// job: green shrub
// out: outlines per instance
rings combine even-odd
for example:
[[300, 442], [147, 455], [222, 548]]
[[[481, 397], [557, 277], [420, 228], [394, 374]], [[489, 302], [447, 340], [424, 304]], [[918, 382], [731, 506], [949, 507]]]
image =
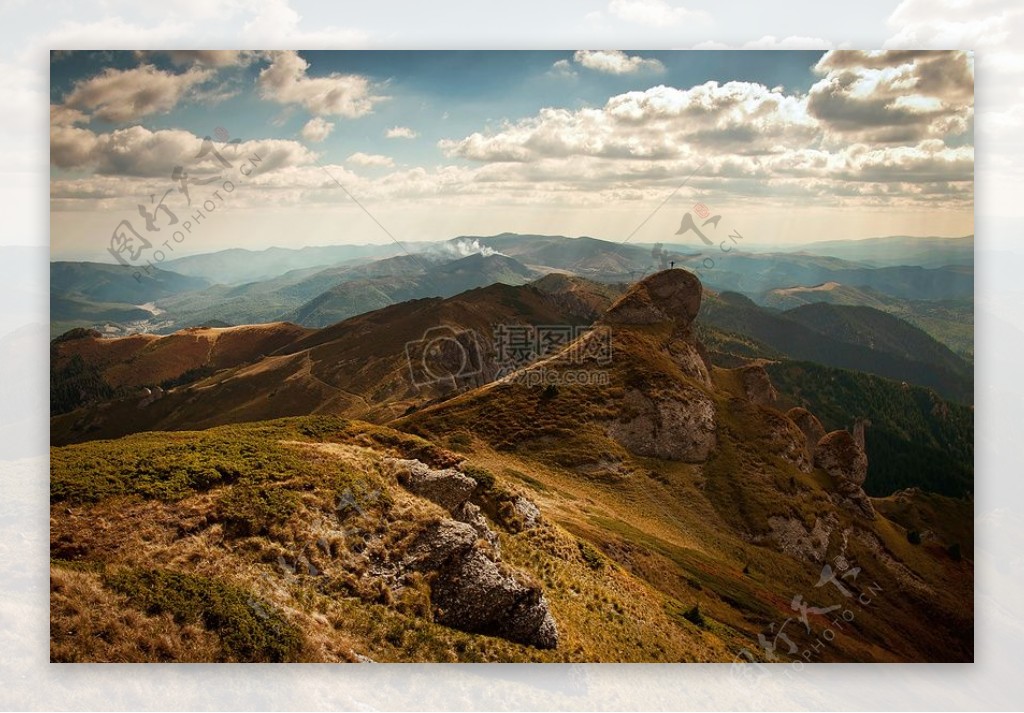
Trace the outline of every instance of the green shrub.
[[478, 490], [481, 492], [487, 492], [493, 489], [495, 485], [495, 478], [493, 474], [484, 468], [470, 464], [466, 464], [462, 466], [462, 472], [466, 475], [474, 479], [478, 484]]
[[598, 551], [588, 543], [582, 540], [577, 540], [577, 546], [583, 559], [587, 566], [594, 570], [599, 570], [603, 568], [605, 564], [604, 559]]
[[296, 509], [298, 502], [297, 494], [277, 486], [263, 483], [242, 483], [229, 488], [217, 500], [217, 512], [231, 534], [238, 536], [265, 535], [272, 526], [284, 522]]

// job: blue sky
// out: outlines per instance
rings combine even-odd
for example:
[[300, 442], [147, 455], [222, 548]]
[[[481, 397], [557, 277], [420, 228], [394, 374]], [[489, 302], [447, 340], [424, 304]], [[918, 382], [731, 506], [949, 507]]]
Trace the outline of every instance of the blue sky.
[[512, 231], [621, 239], [669, 195], [673, 203], [637, 239], [664, 242], [680, 212], [699, 201], [715, 205], [767, 245], [892, 234], [963, 235], [973, 231], [973, 57], [965, 52], [925, 53], [804, 50], [772, 51], [214, 51], [58, 52], [51, 55], [51, 246], [56, 257], [97, 257], [106, 254], [105, 236], [120, 220], [137, 215], [139, 202], [165, 194], [174, 167], [191, 161], [191, 175], [213, 177], [219, 168], [209, 156], [194, 164], [203, 136], [238, 140], [223, 151], [266, 158], [255, 174], [204, 229], [204, 239], [182, 242], [180, 252], [390, 240], [378, 222], [408, 242]]

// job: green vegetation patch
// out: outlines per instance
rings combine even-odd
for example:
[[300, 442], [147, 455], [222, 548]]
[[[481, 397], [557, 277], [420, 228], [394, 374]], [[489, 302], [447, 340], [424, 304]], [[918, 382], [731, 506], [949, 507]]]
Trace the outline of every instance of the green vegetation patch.
[[283, 662], [296, 660], [303, 645], [301, 633], [269, 604], [260, 600], [244, 589], [216, 579], [158, 569], [144, 570], [122, 570], [105, 578], [105, 585], [127, 597], [132, 605], [151, 615], [168, 613], [180, 624], [199, 624], [220, 637], [226, 658], [244, 662]]

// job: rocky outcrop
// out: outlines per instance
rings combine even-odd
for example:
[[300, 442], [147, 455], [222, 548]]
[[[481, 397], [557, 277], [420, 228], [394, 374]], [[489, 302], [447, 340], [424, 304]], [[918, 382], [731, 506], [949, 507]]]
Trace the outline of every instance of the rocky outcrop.
[[813, 470], [813, 464], [812, 457], [807, 448], [804, 435], [800, 430], [790, 419], [778, 412], [770, 409], [762, 409], [761, 418], [766, 426], [768, 449], [775, 453], [784, 460], [796, 466], [801, 472], [808, 473]]
[[702, 298], [702, 285], [695, 275], [683, 269], [670, 269], [655, 274], [635, 284], [607, 310], [600, 322], [605, 325], [639, 325], [672, 324], [672, 332], [665, 348], [684, 375], [709, 388], [712, 384], [710, 360], [690, 328], [699, 311]]
[[789, 410], [786, 415], [796, 424], [806, 437], [806, 446], [809, 455], [813, 458], [819, 441], [826, 435], [824, 428], [818, 418], [805, 408], [796, 407]]
[[[430, 597], [437, 622], [469, 632], [493, 635], [542, 648], [555, 648], [558, 642], [557, 629], [540, 586], [523, 582], [517, 574], [499, 564], [500, 546], [498, 536], [490, 527], [480, 507], [470, 500], [478, 485], [476, 480], [452, 468], [432, 469], [418, 460], [389, 460], [398, 482], [410, 491], [443, 507], [451, 514], [452, 519], [444, 519], [427, 528], [407, 550], [402, 569], [434, 574]], [[525, 497], [517, 494], [508, 505], [523, 529], [535, 528], [540, 518], [540, 509]]]
[[477, 481], [453, 468], [432, 469], [418, 460], [407, 460], [395, 459], [392, 463], [396, 470], [396, 475], [400, 484], [411, 492], [434, 502], [450, 512], [468, 500], [477, 486]]
[[852, 434], [844, 430], [838, 430], [827, 434], [819, 440], [815, 450], [814, 463], [828, 473], [833, 479], [840, 502], [851, 506], [854, 510], [867, 517], [874, 518], [874, 509], [862, 488], [866, 478], [868, 463], [866, 453], [860, 448]]
[[800, 519], [778, 516], [768, 517], [768, 524], [772, 532], [771, 537], [781, 551], [793, 557], [811, 562], [823, 562], [828, 549], [829, 537], [838, 524], [835, 514], [830, 514], [824, 519], [816, 517], [814, 525], [810, 530]]
[[414, 571], [435, 573], [431, 589], [431, 602], [435, 611], [435, 620], [447, 626], [474, 633], [497, 636], [521, 643], [547, 649], [558, 646], [558, 631], [547, 602], [539, 585], [523, 581], [513, 572], [501, 566], [475, 545], [476, 532], [470, 525], [452, 520], [442, 520], [422, 533], [410, 548], [404, 566]]
[[622, 401], [620, 417], [607, 426], [608, 435], [636, 455], [697, 463], [705, 461], [716, 444], [716, 413], [713, 401], [699, 389], [680, 385], [670, 392], [649, 396], [637, 389], [628, 389]]
[[756, 404], [764, 406], [772, 406], [778, 398], [778, 394], [772, 383], [768, 374], [763, 366], [755, 364], [742, 367], [739, 370], [740, 379], [747, 399]]
[[489, 544], [496, 555], [500, 555], [500, 542], [498, 536], [490, 527], [480, 508], [476, 504], [466, 501], [452, 511], [452, 515], [455, 520], [469, 525], [474, 528], [478, 536]]

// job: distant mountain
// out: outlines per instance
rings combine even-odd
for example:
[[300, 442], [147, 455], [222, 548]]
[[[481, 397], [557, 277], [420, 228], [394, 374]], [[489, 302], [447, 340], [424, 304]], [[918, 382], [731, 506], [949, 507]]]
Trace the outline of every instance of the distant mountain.
[[135, 268], [109, 264], [85, 262], [52, 262], [50, 266], [50, 279], [51, 293], [67, 298], [102, 303], [114, 303], [137, 305], [185, 292], [204, 288], [210, 284], [207, 279], [187, 276], [159, 268], [153, 268], [138, 275]]
[[52, 262], [50, 266], [50, 304], [51, 338], [75, 327], [94, 327], [109, 323], [149, 323], [161, 311], [153, 305], [158, 300], [206, 288], [210, 283], [202, 278], [190, 277], [157, 268], [140, 272], [133, 268], [99, 263], [81, 262]]
[[655, 265], [650, 248], [587, 237], [569, 238], [563, 236], [506, 234], [486, 237], [460, 237], [447, 242], [452, 245], [478, 245], [515, 258], [523, 263], [546, 271], [561, 270], [602, 281], [619, 281], [637, 277], [639, 272], [654, 269]]
[[903, 299], [932, 300], [972, 299], [974, 288], [973, 267], [967, 266], [928, 268], [915, 266], [869, 267], [834, 257], [795, 253], [741, 253], [735, 251], [722, 255], [714, 255], [715, 264], [710, 269], [702, 264], [707, 256], [681, 258], [681, 264], [698, 272], [705, 283], [717, 290], [738, 292], [749, 295], [760, 295], [775, 289], [799, 285], [813, 286], [833, 282], [853, 288], [869, 288], [888, 296]]
[[847, 344], [861, 346], [902, 357], [908, 360], [922, 362], [940, 367], [958, 375], [970, 376], [971, 368], [963, 359], [920, 329], [894, 316], [870, 307], [837, 305], [819, 303], [803, 306], [784, 312], [786, 316], [820, 333]]
[[916, 266], [933, 268], [952, 265], [974, 266], [974, 235], [955, 238], [894, 236], [863, 239], [814, 242], [802, 247], [799, 252], [815, 255], [835, 257], [876, 267], [891, 266]]
[[754, 299], [761, 305], [775, 309], [784, 310], [808, 304], [824, 302], [832, 304], [870, 306], [884, 311], [897, 300], [868, 288], [859, 288], [841, 284], [834, 281], [813, 285], [797, 285], [773, 289]]
[[293, 249], [274, 247], [259, 251], [238, 248], [180, 258], [163, 263], [165, 268], [183, 275], [206, 278], [210, 283], [227, 285], [267, 280], [295, 270], [329, 266], [347, 262], [372, 261], [396, 254], [401, 249], [393, 244], [378, 245], [339, 245]]
[[[769, 348], [773, 353], [793, 359], [811, 361], [824, 365], [859, 371], [933, 388], [945, 397], [964, 403], [973, 403], [973, 381], [969, 365], [942, 345], [917, 328], [871, 308], [817, 305], [797, 309], [810, 310], [792, 315], [757, 306], [752, 300], [736, 293], [722, 293], [704, 300], [702, 321], [725, 332], [744, 335]], [[905, 339], [921, 349], [912, 353], [901, 344]]]
[[[426, 268], [386, 277], [372, 277], [368, 279], [351, 279], [341, 283], [310, 300], [285, 316], [287, 320], [314, 327], [326, 326], [350, 317], [404, 301], [426, 297], [448, 297], [475, 288], [498, 283], [513, 285], [523, 284], [537, 277], [538, 273], [510, 257], [499, 254], [473, 254], [466, 257], [448, 262], [426, 264], [419, 258], [415, 258], [415, 267]], [[412, 257], [405, 261], [411, 267]]]
[[974, 330], [974, 307], [972, 299], [952, 300], [908, 300], [888, 296], [870, 288], [854, 288], [833, 281], [819, 285], [786, 287], [775, 289], [754, 298], [759, 304], [776, 309], [785, 310], [808, 304], [823, 303], [871, 307], [896, 316], [927, 332], [930, 336], [947, 346], [962, 358], [973, 360]]

